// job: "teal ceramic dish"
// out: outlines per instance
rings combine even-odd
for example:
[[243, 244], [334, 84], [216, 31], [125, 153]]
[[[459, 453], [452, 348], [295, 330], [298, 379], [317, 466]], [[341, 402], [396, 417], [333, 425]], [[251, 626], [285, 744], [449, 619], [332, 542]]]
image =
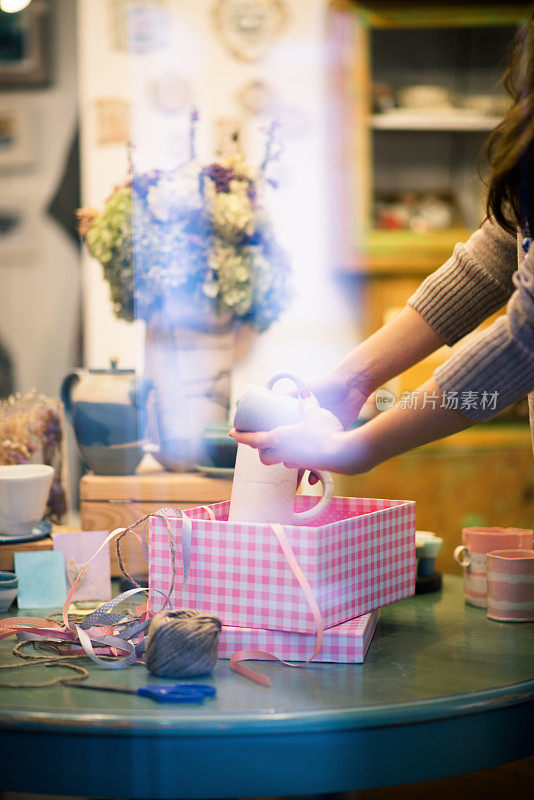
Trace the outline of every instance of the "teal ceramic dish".
[[417, 577], [430, 577], [434, 572], [434, 561], [440, 550], [443, 543], [443, 539], [428, 531], [416, 531], [416, 548], [417, 570]]
[[202, 466], [206, 466], [221, 469], [234, 469], [237, 451], [237, 442], [228, 435], [231, 428], [229, 424], [212, 425], [206, 429], [204, 436], [204, 454], [202, 462]]
[[18, 578], [15, 573], [7, 571], [0, 571], [0, 612], [3, 612], [7, 611], [17, 596], [18, 586]]

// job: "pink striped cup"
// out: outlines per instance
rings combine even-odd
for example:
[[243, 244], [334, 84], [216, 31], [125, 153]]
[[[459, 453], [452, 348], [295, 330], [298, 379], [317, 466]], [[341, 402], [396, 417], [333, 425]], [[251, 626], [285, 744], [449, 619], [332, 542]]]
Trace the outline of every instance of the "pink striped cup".
[[515, 549], [511, 550], [498, 550], [488, 553], [487, 560], [487, 616], [491, 619], [503, 621], [534, 621], [534, 551], [527, 549]]
[[496, 550], [520, 549], [533, 550], [533, 531], [529, 529], [494, 527], [467, 527], [462, 530], [462, 544], [454, 550], [454, 559], [464, 570], [464, 591], [465, 601], [472, 605], [485, 608], [487, 604], [487, 553]]

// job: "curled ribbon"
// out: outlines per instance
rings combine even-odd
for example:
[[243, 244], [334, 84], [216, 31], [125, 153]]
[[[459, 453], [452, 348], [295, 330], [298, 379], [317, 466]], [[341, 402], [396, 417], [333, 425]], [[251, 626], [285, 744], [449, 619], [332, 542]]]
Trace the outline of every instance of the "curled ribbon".
[[[145, 526], [140, 537], [134, 532], [142, 546], [145, 557], [148, 563], [148, 548], [146, 542], [146, 533], [149, 517], [163, 518], [168, 530], [172, 565], [171, 585], [167, 593], [155, 590], [165, 598], [164, 608], [168, 606], [175, 584], [176, 548], [168, 516], [182, 516], [182, 553], [183, 579], [177, 598], [182, 594], [189, 580], [191, 561], [191, 541], [192, 525], [191, 520], [181, 509], [163, 508], [156, 512], [145, 515], [127, 528], [118, 528], [111, 532], [82, 569], [72, 585], [62, 610], [63, 627], [58, 623], [34, 617], [22, 617], [0, 620], [0, 640], [15, 633], [20, 640], [63, 642], [69, 647], [66, 651], [60, 651], [63, 658], [85, 655], [104, 668], [118, 669], [127, 667], [139, 660], [145, 649], [144, 633], [150, 621], [149, 614], [143, 613], [139, 618], [119, 612], [110, 613], [114, 607], [136, 593], [149, 591], [147, 587], [141, 587], [128, 573], [121, 557], [120, 542], [125, 535], [144, 522]], [[100, 606], [80, 623], [71, 622], [67, 614], [77, 585], [95, 557], [115, 537], [120, 571], [138, 587], [125, 592]], [[245, 677], [265, 686], [271, 686], [269, 678], [246, 667], [242, 662], [258, 658], [278, 661], [286, 666], [298, 668], [305, 666], [315, 659], [322, 647], [324, 628], [322, 616], [308, 581], [297, 560], [282, 524], [270, 524], [271, 528], [276, 537], [287, 562], [303, 591], [316, 624], [316, 643], [313, 653], [306, 662], [291, 663], [268, 652], [256, 650], [235, 651], [230, 658], [230, 668]], [[216, 520], [213, 510], [208, 506], [203, 506], [211, 520]], [[103, 660], [100, 655], [113, 656], [113, 660]], [[119, 636], [115, 629], [120, 625], [122, 629]]]
[[[0, 620], [0, 639], [16, 634], [19, 640], [64, 642], [69, 648], [61, 653], [63, 657], [86, 655], [96, 663], [106, 668], [117, 669], [129, 666], [138, 660], [144, 649], [144, 633], [150, 621], [148, 614], [142, 614], [140, 619], [123, 613], [110, 613], [111, 609], [134, 594], [148, 591], [148, 587], [141, 587], [129, 574], [124, 566], [120, 550], [120, 542], [125, 535], [144, 522], [141, 538], [134, 533], [141, 542], [145, 556], [147, 556], [146, 535], [148, 521], [151, 516], [163, 519], [167, 527], [173, 567], [171, 585], [167, 594], [156, 589], [165, 599], [164, 608], [169, 604], [175, 581], [175, 544], [168, 518], [169, 513], [183, 518], [182, 535], [183, 581], [178, 597], [183, 590], [189, 577], [191, 544], [191, 520], [179, 509], [165, 508], [144, 516], [126, 528], [118, 528], [111, 532], [82, 569], [72, 585], [62, 610], [63, 628], [59, 623], [34, 617], [19, 617]], [[102, 549], [115, 538], [119, 565], [124, 575], [137, 586], [103, 604], [79, 624], [69, 621], [68, 612], [76, 587], [91, 563]], [[122, 635], [116, 635], [116, 626], [123, 626]], [[103, 660], [99, 655], [114, 656], [113, 660]], [[137, 642], [129, 641], [137, 636]]]
[[240, 662], [253, 659], [262, 659], [275, 660], [289, 667], [300, 668], [305, 666], [315, 659], [321, 649], [323, 641], [324, 626], [322, 616], [308, 581], [297, 560], [287, 536], [285, 529], [281, 524], [271, 524], [270, 526], [277, 539], [288, 564], [300, 585], [303, 591], [316, 623], [316, 641], [313, 653], [306, 662], [292, 663], [278, 657], [270, 652], [251, 650], [235, 651], [230, 658], [230, 667], [243, 676], [265, 686], [270, 686], [271, 682], [269, 678], [246, 667]]

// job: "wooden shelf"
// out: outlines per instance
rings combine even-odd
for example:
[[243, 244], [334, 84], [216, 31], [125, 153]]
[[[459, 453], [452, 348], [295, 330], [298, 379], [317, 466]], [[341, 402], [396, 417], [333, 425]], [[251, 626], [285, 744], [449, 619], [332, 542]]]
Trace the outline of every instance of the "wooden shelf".
[[394, 131], [448, 131], [460, 133], [464, 132], [491, 131], [500, 121], [501, 117], [484, 115], [465, 110], [455, 109], [444, 111], [417, 111], [410, 109], [398, 109], [380, 114], [370, 115], [370, 125], [373, 130]]
[[527, 422], [523, 423], [506, 424], [494, 423], [481, 423], [463, 431], [423, 446], [406, 454], [409, 457], [415, 457], [422, 452], [426, 454], [438, 454], [445, 451], [451, 454], [458, 454], [466, 450], [472, 452], [485, 453], [489, 455], [504, 448], [508, 450], [530, 451], [532, 443], [530, 427]]
[[380, 28], [413, 28], [468, 27], [498, 25], [511, 25], [520, 24], [529, 18], [529, 3], [485, 3], [478, 7], [474, 3], [464, 4], [457, 3], [429, 4], [427, 0], [412, 0], [409, 8], [384, 0], [366, 0], [359, 9], [359, 13], [368, 26]]
[[[15, 543], [5, 542], [0, 545], [0, 570], [14, 571], [14, 554], [17, 552], [40, 551], [53, 550], [53, 543], [52, 536], [50, 535], [42, 539], [32, 541]], [[52, 534], [56, 533], [75, 532], [80, 530], [71, 526], [61, 525], [53, 525]]]
[[436, 269], [451, 256], [455, 245], [468, 239], [472, 231], [468, 228], [458, 226], [446, 230], [421, 233], [409, 230], [373, 230], [368, 233], [361, 249], [352, 262], [339, 266], [339, 272], [344, 273], [379, 276], [380, 275], [427, 275]]
[[198, 504], [218, 502], [228, 499], [231, 480], [203, 476], [198, 473], [173, 472], [159, 471], [123, 476], [105, 476], [90, 474], [83, 476], [80, 482], [80, 495], [82, 501], [109, 501], [117, 503], [137, 502], [141, 501], [167, 503], [183, 503]]
[[[401, 43], [404, 31], [412, 44], [420, 40], [432, 54], [432, 38], [436, 29], [445, 29], [443, 41], [454, 34], [452, 30], [482, 27], [512, 29], [524, 21], [529, 12], [526, 4], [501, 2], [435, 3], [413, 0], [408, 3], [392, 0], [363, 0], [357, 3], [333, 0], [329, 15], [334, 54], [332, 76], [332, 147], [337, 163], [332, 173], [332, 193], [339, 211], [332, 221], [332, 239], [337, 249], [336, 262], [337, 273], [371, 277], [416, 279], [429, 274], [449, 258], [456, 243], [467, 239], [471, 231], [464, 228], [419, 235], [410, 231], [367, 231], [373, 223], [373, 199], [381, 192], [400, 193], [403, 189], [416, 191], [419, 182], [422, 191], [429, 187], [447, 187], [454, 193], [461, 195], [461, 206], [473, 208], [473, 219], [480, 199], [467, 178], [471, 163], [476, 176], [476, 167], [471, 152], [476, 146], [472, 135], [462, 139], [461, 134], [478, 133], [483, 137], [495, 127], [501, 117], [467, 108], [427, 109], [394, 108], [381, 114], [370, 114], [374, 83], [384, 83], [393, 89], [419, 82], [413, 73], [417, 63], [423, 84], [429, 77], [419, 58], [410, 66], [410, 54], [399, 45], [399, 70], [394, 66], [395, 42]], [[466, 95], [477, 93], [497, 94], [494, 77], [483, 79], [476, 73], [476, 81], [465, 80], [469, 64], [456, 65], [444, 61], [438, 53], [435, 64], [436, 84], [465, 90]], [[377, 134], [381, 131], [415, 133], [414, 148], [404, 154], [399, 139]], [[441, 136], [434, 152], [432, 139], [441, 132], [455, 133], [454, 154], [447, 153]], [[383, 71], [376, 70], [381, 46], [389, 48]], [[513, 37], [513, 30], [496, 31], [495, 42]], [[421, 142], [421, 159], [410, 173], [410, 159], [417, 159]], [[446, 166], [434, 176], [431, 172], [438, 160]], [[457, 44], [471, 37], [458, 34]], [[486, 56], [482, 56], [482, 66], [489, 69]], [[472, 69], [476, 72], [476, 57], [474, 52]], [[398, 171], [390, 180], [389, 169]], [[399, 32], [393, 37], [385, 29]]]

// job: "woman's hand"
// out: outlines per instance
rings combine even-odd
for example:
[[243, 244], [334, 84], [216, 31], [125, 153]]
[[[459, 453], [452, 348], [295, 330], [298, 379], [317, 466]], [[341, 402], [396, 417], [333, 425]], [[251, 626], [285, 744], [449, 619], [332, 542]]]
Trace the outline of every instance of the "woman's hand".
[[[359, 448], [353, 440], [349, 448], [349, 434], [345, 433], [338, 419], [330, 411], [319, 407], [312, 397], [301, 395], [302, 419], [299, 423], [277, 427], [270, 431], [254, 432], [243, 432], [232, 430], [229, 434], [239, 442], [257, 448], [262, 462], [267, 465], [283, 463], [290, 468], [317, 470], [323, 469], [341, 472], [346, 469], [346, 462], [349, 452], [351, 459], [351, 469], [355, 469], [355, 454]], [[362, 462], [362, 472], [366, 469]]]
[[309, 470], [331, 469], [335, 470], [338, 451], [341, 445], [339, 432], [329, 431], [311, 431], [302, 422], [292, 425], [280, 426], [270, 431], [254, 432], [242, 432], [232, 429], [229, 434], [239, 442], [259, 449], [260, 460], [267, 465], [282, 463], [288, 468], [311, 469]]
[[371, 388], [367, 386], [363, 376], [358, 373], [352, 373], [339, 369], [335, 369], [318, 375], [307, 382], [307, 386], [317, 399], [320, 406], [332, 412], [345, 429], [354, 423], [368, 397], [371, 392]]

